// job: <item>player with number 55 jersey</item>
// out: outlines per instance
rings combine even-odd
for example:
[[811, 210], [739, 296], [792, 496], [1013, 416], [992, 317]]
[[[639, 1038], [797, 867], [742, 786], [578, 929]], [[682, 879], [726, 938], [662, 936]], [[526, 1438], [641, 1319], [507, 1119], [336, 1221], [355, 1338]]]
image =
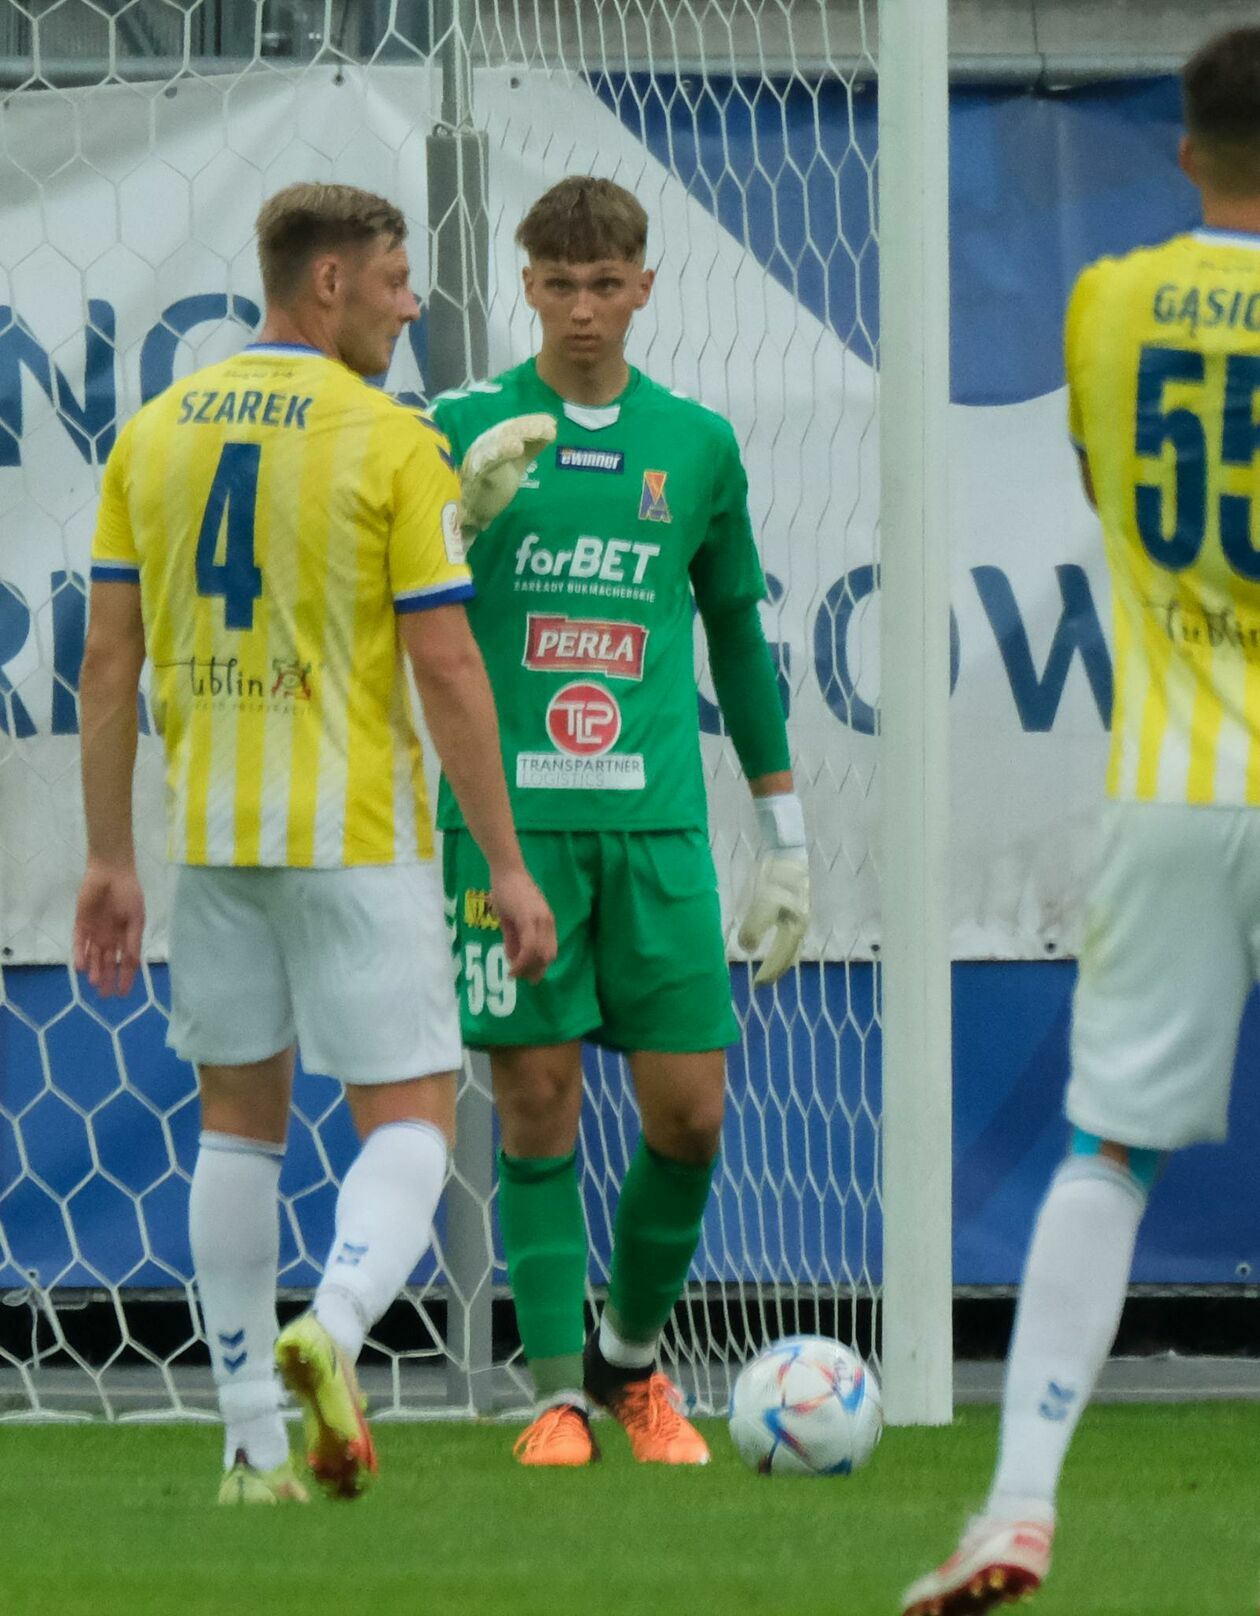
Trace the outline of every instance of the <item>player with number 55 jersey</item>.
[[1005, 1385], [999, 1461], [988, 1500], [951, 1557], [905, 1592], [903, 1616], [975, 1616], [1035, 1592], [1050, 1571], [1060, 1473], [1075, 1429], [1115, 1338], [1146, 1200], [1166, 1152], [1225, 1138], [1240, 1017], [1260, 967], [1260, 188], [1260, 28], [1248, 26], [1209, 40], [1185, 66], [1181, 168], [1202, 195], [1203, 227], [1085, 268], [1070, 298], [1065, 333], [1069, 429], [1080, 459], [1084, 493], [1097, 509], [1113, 596], [1115, 683], [1110, 760], [1095, 879], [1086, 914], [1072, 1014], [1069, 1147], [1038, 1216], [1022, 1284]]

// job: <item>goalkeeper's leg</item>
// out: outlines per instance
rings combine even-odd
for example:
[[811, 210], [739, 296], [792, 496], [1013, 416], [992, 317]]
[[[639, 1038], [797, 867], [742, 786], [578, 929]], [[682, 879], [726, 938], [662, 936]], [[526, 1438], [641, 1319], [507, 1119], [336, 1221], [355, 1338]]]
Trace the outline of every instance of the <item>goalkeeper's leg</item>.
[[608, 1302], [586, 1355], [586, 1387], [626, 1427], [635, 1456], [643, 1461], [682, 1464], [707, 1463], [709, 1450], [697, 1431], [680, 1415], [678, 1391], [655, 1369], [659, 1336], [682, 1292], [697, 1247], [719, 1147], [725, 1083], [725, 1065], [722, 1050], [687, 1053], [638, 1052], [631, 1060], [644, 1131], [623, 1183], [616, 1216]]
[[537, 1417], [517, 1444], [516, 1455], [524, 1464], [567, 1466], [587, 1464], [599, 1456], [589, 1428], [589, 1410], [583, 1387], [584, 1300], [588, 1245], [576, 1163], [576, 1144], [582, 1093], [580, 1044], [574, 1041], [550, 1046], [500, 1048], [492, 1051], [491, 1062], [503, 1144], [499, 1160], [499, 1215], [520, 1335], [536, 1395]]

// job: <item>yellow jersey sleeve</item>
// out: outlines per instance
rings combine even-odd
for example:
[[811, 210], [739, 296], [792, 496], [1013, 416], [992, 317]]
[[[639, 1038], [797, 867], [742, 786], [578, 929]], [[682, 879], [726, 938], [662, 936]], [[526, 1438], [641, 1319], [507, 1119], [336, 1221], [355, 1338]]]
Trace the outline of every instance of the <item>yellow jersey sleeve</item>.
[[140, 582], [139, 558], [131, 523], [128, 501], [132, 433], [130, 421], [120, 434], [108, 458], [103, 478], [96, 526], [92, 543], [90, 577], [95, 582]]
[[402, 460], [394, 478], [392, 521], [388, 549], [390, 588], [397, 613], [411, 612], [467, 599], [474, 594], [470, 571], [466, 563], [459, 521], [460, 489], [446, 439], [430, 420], [413, 415], [419, 433], [410, 452]]
[[1082, 366], [1086, 350], [1088, 324], [1104, 262], [1099, 262], [1086, 267], [1077, 278], [1070, 297], [1065, 319], [1065, 366], [1068, 391], [1068, 431], [1072, 442], [1080, 454], [1086, 454], [1082, 392]]

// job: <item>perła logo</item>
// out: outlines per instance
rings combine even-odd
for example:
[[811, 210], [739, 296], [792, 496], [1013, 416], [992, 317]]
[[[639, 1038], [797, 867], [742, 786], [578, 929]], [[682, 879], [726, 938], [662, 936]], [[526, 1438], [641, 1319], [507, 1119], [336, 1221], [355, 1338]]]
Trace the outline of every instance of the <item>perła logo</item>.
[[549, 550], [537, 548], [541, 541], [537, 533], [526, 535], [516, 552], [515, 571], [518, 578], [528, 573], [540, 576], [566, 576], [579, 580], [598, 578], [603, 582], [642, 584], [651, 559], [660, 553], [660, 545], [590, 536], [580, 536], [572, 549]]
[[549, 736], [559, 750], [574, 756], [595, 757], [607, 752], [616, 742], [621, 730], [621, 712], [615, 697], [596, 683], [576, 682], [565, 686], [553, 697], [547, 709], [546, 722]]
[[642, 679], [648, 630], [641, 624], [611, 620], [575, 619], [560, 615], [532, 614], [528, 615], [524, 665], [531, 670], [553, 672], [569, 671], [592, 672], [638, 681]]

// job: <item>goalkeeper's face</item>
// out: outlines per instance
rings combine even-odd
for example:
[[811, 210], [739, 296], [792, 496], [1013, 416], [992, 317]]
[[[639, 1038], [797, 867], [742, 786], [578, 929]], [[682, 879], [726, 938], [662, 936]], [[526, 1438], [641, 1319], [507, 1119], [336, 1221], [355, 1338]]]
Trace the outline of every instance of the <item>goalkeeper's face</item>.
[[589, 263], [575, 264], [560, 260], [532, 259], [522, 273], [526, 300], [539, 316], [543, 335], [542, 347], [549, 355], [573, 365], [595, 368], [621, 355], [632, 316], [648, 302], [653, 282], [653, 272], [644, 268], [641, 261], [612, 258]]
[[333, 340], [337, 355], [348, 367], [367, 377], [387, 371], [399, 335], [419, 315], [419, 305], [410, 285], [410, 267], [405, 247], [379, 240], [371, 246], [341, 258], [332, 308]]

